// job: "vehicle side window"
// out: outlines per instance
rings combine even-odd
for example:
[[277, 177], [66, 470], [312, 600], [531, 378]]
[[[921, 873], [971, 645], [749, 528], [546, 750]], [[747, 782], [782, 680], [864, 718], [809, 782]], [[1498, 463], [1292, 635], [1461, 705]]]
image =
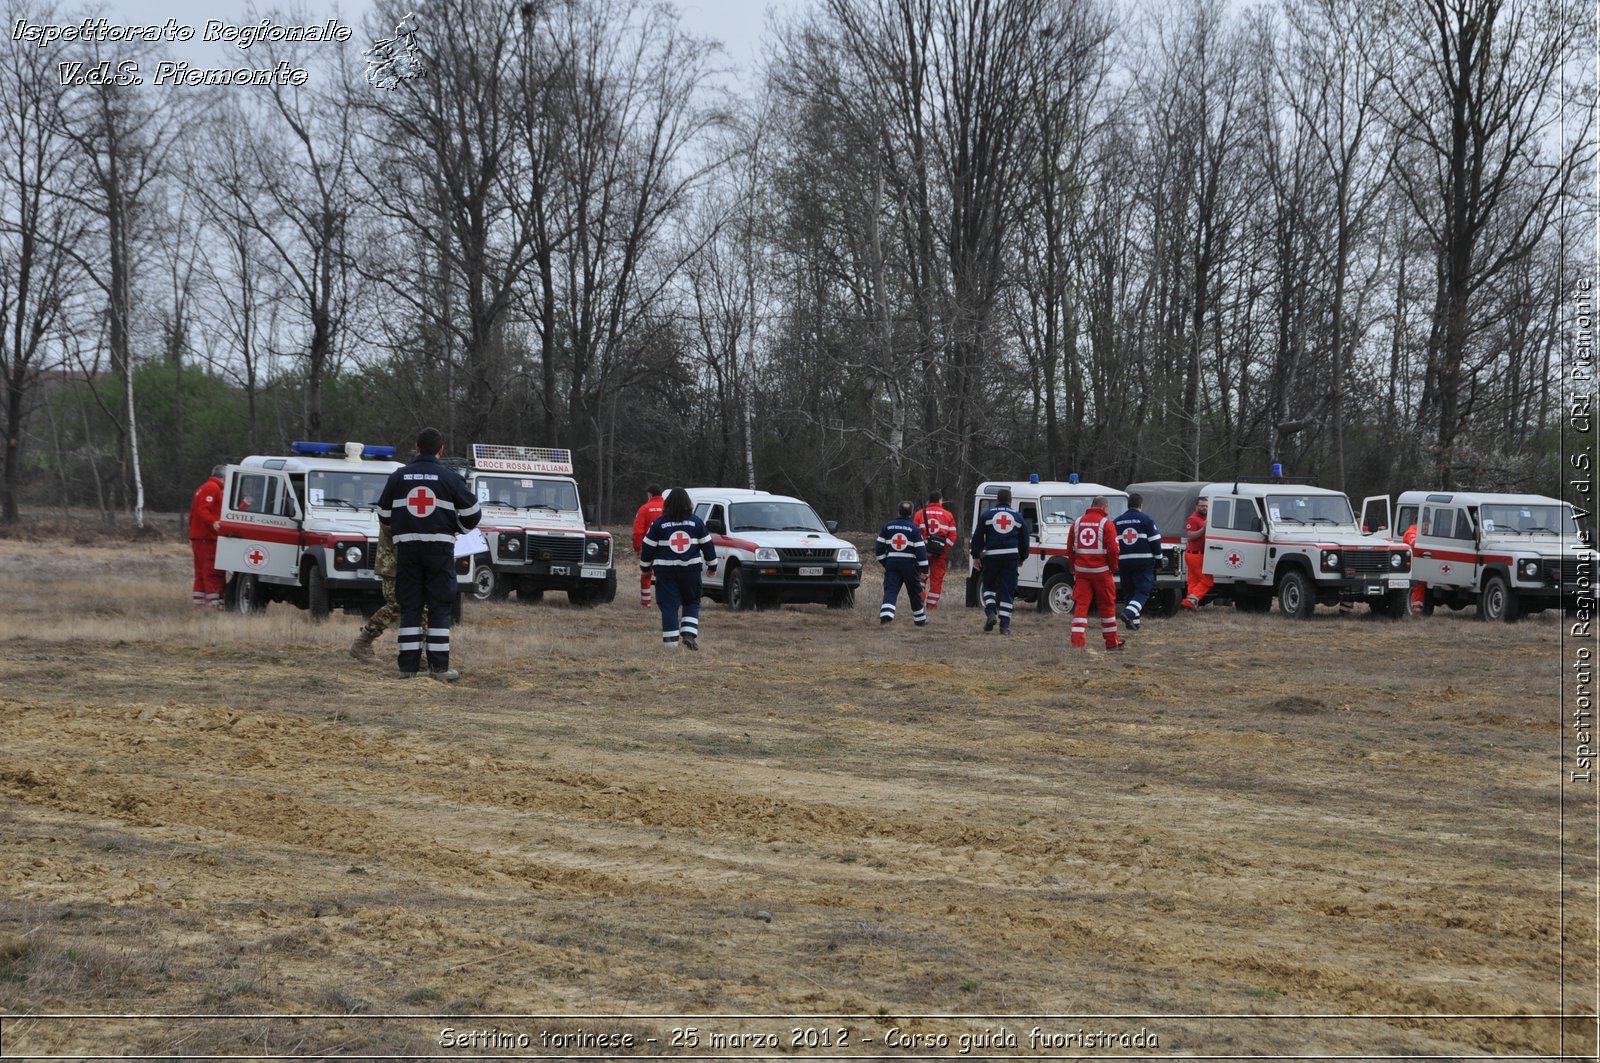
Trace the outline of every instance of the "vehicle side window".
[[1395, 531], [1402, 534], [1418, 521], [1418, 506], [1405, 506], [1398, 509], [1395, 524]]
[[1211, 527], [1222, 529], [1232, 528], [1233, 499], [1220, 498], [1213, 499], [1208, 516], [1208, 522]]
[[1455, 538], [1465, 540], [1473, 540], [1475, 536], [1472, 520], [1467, 511], [1463, 510], [1457, 513], [1456, 533]]
[[727, 530], [726, 519], [724, 508], [721, 504], [712, 504], [709, 517], [704, 519], [710, 529], [713, 524], [724, 534]]
[[1039, 528], [1039, 524], [1036, 504], [1032, 502], [1024, 502], [1020, 505], [1019, 510], [1030, 531], [1030, 534], [1037, 535]]
[[694, 511], [696, 516], [700, 518], [703, 522], [709, 519], [710, 514], [712, 507], [710, 503], [701, 503], [696, 506]]
[[1236, 530], [1252, 532], [1260, 532], [1262, 528], [1260, 517], [1255, 505], [1250, 499], [1243, 498], [1235, 500], [1233, 517], [1230, 527]]
[[258, 473], [245, 473], [235, 477], [230, 507], [235, 510], [276, 515], [281, 513], [283, 504], [280, 494], [280, 482], [277, 478]]

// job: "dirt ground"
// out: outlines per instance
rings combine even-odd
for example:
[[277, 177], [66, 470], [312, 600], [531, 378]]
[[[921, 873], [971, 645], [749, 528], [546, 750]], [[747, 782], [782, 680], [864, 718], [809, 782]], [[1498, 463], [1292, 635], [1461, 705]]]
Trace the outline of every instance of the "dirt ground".
[[1217, 609], [1147, 623], [1126, 653], [1067, 652], [1067, 620], [1024, 610], [1004, 640], [955, 598], [925, 629], [877, 624], [875, 581], [850, 613], [805, 606], [736, 615], [707, 602], [700, 653], [666, 654], [622, 558], [623, 591], [610, 607], [473, 603], [453, 637], [460, 684], [393, 680], [387, 638], [379, 668], [346, 657], [356, 618], [317, 623], [282, 603], [255, 617], [191, 615], [186, 544], [8, 539], [0, 554], [0, 1055], [303, 1056], [834, 1056], [1436, 1056], [1594, 1057], [1594, 805], [1563, 805], [1562, 622], [1553, 614], [1492, 626], [1463, 613], [1395, 623], [1323, 609], [1306, 623]]

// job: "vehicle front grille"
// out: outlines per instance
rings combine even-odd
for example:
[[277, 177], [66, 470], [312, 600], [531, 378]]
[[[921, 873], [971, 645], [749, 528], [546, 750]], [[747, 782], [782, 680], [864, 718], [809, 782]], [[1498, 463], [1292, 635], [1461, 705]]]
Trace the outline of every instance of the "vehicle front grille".
[[1390, 563], [1391, 552], [1386, 550], [1345, 550], [1342, 556], [1342, 568], [1347, 575], [1369, 575], [1403, 570], [1391, 570]]
[[1596, 576], [1594, 562], [1571, 557], [1565, 557], [1558, 559], [1545, 559], [1544, 564], [1545, 579], [1552, 582], [1570, 583], [1575, 582], [1583, 575], [1592, 583]]
[[837, 550], [829, 548], [780, 548], [778, 552], [781, 560], [806, 562], [835, 560]]
[[584, 540], [580, 537], [568, 537], [541, 535], [528, 535], [527, 540], [527, 548], [526, 559], [530, 561], [544, 561], [563, 564], [577, 564], [583, 560]]

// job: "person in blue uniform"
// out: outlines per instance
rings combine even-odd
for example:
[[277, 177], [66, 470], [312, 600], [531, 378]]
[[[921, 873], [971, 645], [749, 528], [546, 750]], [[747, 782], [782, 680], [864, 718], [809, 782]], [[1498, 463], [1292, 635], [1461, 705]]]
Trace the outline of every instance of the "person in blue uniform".
[[1131, 629], [1138, 630], [1141, 625], [1142, 612], [1153, 590], [1156, 570], [1162, 546], [1161, 534], [1152, 518], [1142, 509], [1143, 499], [1139, 493], [1129, 495], [1128, 509], [1113, 520], [1120, 552], [1118, 574], [1127, 601], [1121, 616]]
[[450, 667], [450, 631], [457, 586], [454, 559], [455, 535], [476, 527], [481, 517], [480, 505], [460, 475], [440, 462], [443, 445], [442, 433], [432, 427], [420, 430], [412, 462], [392, 472], [377, 502], [378, 521], [389, 528], [396, 554], [395, 591], [400, 610], [398, 637], [399, 678], [411, 678], [419, 672], [425, 644], [429, 677], [448, 682], [459, 679], [459, 672]]
[[923, 535], [912, 517], [914, 507], [910, 501], [900, 503], [898, 516], [885, 524], [879, 532], [875, 544], [875, 555], [884, 568], [884, 593], [879, 615], [881, 624], [889, 624], [895, 618], [900, 587], [904, 584], [910, 601], [915, 625], [924, 626], [927, 622], [922, 586], [929, 570], [929, 560]]
[[656, 603], [661, 613], [662, 639], [666, 648], [675, 650], [680, 643], [692, 651], [697, 649], [703, 573], [715, 573], [717, 556], [710, 534], [702, 520], [694, 514], [692, 501], [685, 490], [675, 487], [666, 496], [661, 516], [654, 520], [644, 535], [639, 556], [642, 576], [653, 574]]
[[1030, 553], [1030, 534], [1024, 518], [1011, 504], [1012, 495], [1009, 487], [999, 487], [996, 493], [996, 504], [979, 516], [970, 547], [972, 558], [982, 577], [982, 596], [985, 612], [984, 632], [993, 631], [998, 621], [1001, 634], [1009, 634], [1020, 564]]

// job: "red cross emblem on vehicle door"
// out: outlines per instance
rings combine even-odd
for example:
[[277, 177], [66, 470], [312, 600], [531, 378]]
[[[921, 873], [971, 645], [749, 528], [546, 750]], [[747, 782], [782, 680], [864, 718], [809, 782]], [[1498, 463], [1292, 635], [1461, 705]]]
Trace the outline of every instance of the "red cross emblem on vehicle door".
[[1227, 564], [1231, 567], [1237, 568], [1242, 564], [1242, 557], [1236, 552], [1232, 552], [1225, 559]]
[[436, 499], [433, 493], [426, 487], [418, 486], [407, 496], [405, 504], [417, 517], [427, 517], [436, 506]]
[[253, 568], [259, 568], [263, 566], [267, 560], [267, 556], [259, 547], [255, 547], [245, 554], [245, 559], [248, 565]]
[[680, 530], [673, 533], [669, 538], [668, 542], [672, 549], [676, 553], [683, 553], [688, 550], [692, 542], [691, 537], [685, 532]]
[[907, 547], [909, 540], [903, 532], [898, 532], [890, 539], [890, 544], [895, 551], [903, 551]]
[[1451, 571], [1451, 565], [1446, 563], [1441, 566], [1441, 572], [1444, 574], [1449, 574]]
[[993, 525], [1001, 534], [1008, 533], [1016, 523], [1009, 513], [1003, 512], [994, 517]]
[[1121, 541], [1126, 545], [1131, 545], [1138, 539], [1138, 534], [1132, 526], [1123, 530], [1120, 536]]

